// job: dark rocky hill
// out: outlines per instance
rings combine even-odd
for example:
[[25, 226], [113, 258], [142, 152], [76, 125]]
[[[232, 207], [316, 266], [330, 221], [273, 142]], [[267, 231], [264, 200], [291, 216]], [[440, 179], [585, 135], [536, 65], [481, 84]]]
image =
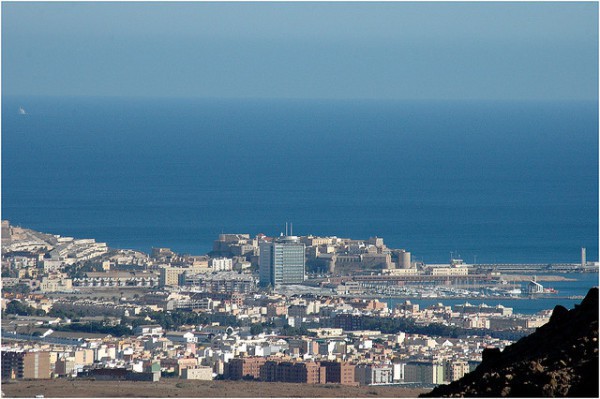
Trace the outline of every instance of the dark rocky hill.
[[497, 349], [484, 349], [482, 362], [478, 368], [461, 379], [450, 384], [437, 387], [432, 391], [420, 397], [470, 397], [474, 396], [493, 397], [551, 397], [558, 396], [581, 397], [599, 397], [598, 329], [599, 299], [599, 288], [592, 288], [580, 304], [570, 311], [560, 305], [555, 307], [549, 322], [530, 335], [507, 347], [501, 352]]

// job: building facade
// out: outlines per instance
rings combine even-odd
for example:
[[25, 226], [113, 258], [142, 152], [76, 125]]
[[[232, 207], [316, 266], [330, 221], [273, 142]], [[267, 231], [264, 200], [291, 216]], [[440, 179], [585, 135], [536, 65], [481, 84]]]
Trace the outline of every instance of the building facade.
[[314, 384], [323, 384], [326, 380], [326, 368], [315, 362], [283, 362], [270, 360], [260, 367], [260, 380], [268, 382], [288, 382]]
[[445, 382], [452, 382], [462, 378], [465, 374], [469, 373], [469, 365], [467, 361], [461, 360], [450, 360], [446, 362], [444, 370], [445, 374]]
[[331, 361], [327, 362], [321, 362], [321, 366], [325, 367], [326, 371], [326, 383], [335, 383], [343, 385], [357, 385], [355, 378], [355, 365], [345, 362], [340, 362]]
[[2, 364], [2, 379], [48, 379], [51, 377], [50, 356], [50, 352], [25, 352], [3, 351], [1, 356]]
[[304, 282], [305, 276], [305, 245], [299, 241], [298, 237], [292, 236], [282, 236], [270, 242], [265, 241], [260, 243], [259, 271], [260, 279], [260, 285], [264, 287], [271, 285], [272, 287], [289, 284], [300, 284]]
[[250, 357], [248, 358], [236, 358], [232, 359], [228, 362], [228, 366], [226, 372], [227, 378], [235, 380], [239, 380], [243, 378], [247, 378], [260, 379], [260, 371], [261, 367], [265, 364], [267, 358], [257, 357]]
[[355, 367], [355, 380], [361, 385], [376, 385], [391, 384], [393, 381], [393, 371], [392, 367], [386, 365], [368, 364], [360, 364]]
[[210, 262], [210, 266], [213, 271], [231, 271], [233, 267], [233, 260], [230, 258], [213, 258]]
[[199, 366], [194, 368], [186, 368], [182, 370], [181, 376], [183, 379], [194, 380], [213, 380], [213, 372], [211, 367], [203, 366]]

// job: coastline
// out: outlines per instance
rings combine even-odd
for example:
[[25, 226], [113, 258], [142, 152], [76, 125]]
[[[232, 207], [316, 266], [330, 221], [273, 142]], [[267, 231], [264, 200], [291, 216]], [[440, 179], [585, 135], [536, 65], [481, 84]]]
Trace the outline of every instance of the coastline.
[[474, 301], [488, 300], [499, 301], [544, 300], [550, 299], [555, 300], [564, 300], [583, 299], [584, 295], [565, 296], [543, 295], [538, 295], [534, 297], [529, 296], [517, 297], [485, 296], [458, 296], [450, 297], [452, 296], [442, 297], [419, 297], [403, 295], [367, 295], [365, 296], [355, 296], [351, 298], [368, 299], [374, 299], [385, 300], [389, 299], [394, 300], [402, 300], [402, 299], [414, 301], [427, 300], [437, 300], [443, 303], [444, 300], [457, 301], [455, 300]]

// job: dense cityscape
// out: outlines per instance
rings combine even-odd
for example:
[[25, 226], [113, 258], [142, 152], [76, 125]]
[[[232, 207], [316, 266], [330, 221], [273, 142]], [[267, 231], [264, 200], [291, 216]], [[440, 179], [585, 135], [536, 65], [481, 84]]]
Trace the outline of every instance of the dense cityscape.
[[[213, 251], [204, 255], [177, 254], [167, 248], [153, 248], [151, 254], [130, 250], [109, 248], [105, 243], [37, 232], [2, 221], [2, 380], [66, 378], [108, 380], [157, 381], [170, 378], [188, 380], [246, 380], [356, 386], [373, 385], [401, 385], [427, 388], [459, 379], [480, 365], [484, 348], [502, 349], [548, 322], [552, 308], [532, 314], [520, 314], [511, 307], [485, 304], [482, 299], [528, 300], [541, 297], [560, 298], [561, 293], [544, 286], [542, 281], [563, 281], [562, 272], [598, 273], [598, 263], [587, 261], [584, 247], [581, 252], [581, 263], [549, 265], [499, 265], [467, 264], [461, 259], [451, 258], [447, 264], [428, 264], [413, 261], [408, 250], [387, 248], [382, 238], [357, 239], [292, 235], [290, 224], [281, 235], [220, 234], [213, 244]], [[436, 298], [439, 302], [429, 306], [419, 306], [417, 299]], [[443, 305], [445, 299], [465, 299], [454, 306]]]
[[216, 1], [5, 1], [0, 8], [2, 42], [0, 273], [0, 397], [181, 397], [228, 398], [600, 397], [599, 276], [598, 2], [590, 1], [424, 1], [355, 2], [333, 1]]

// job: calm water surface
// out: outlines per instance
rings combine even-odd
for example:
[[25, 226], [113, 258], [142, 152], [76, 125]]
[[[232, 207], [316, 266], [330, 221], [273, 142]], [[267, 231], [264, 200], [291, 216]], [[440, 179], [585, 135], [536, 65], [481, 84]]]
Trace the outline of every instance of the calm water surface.
[[[408, 249], [415, 259], [431, 263], [447, 261], [450, 251], [457, 251], [469, 263], [477, 256], [477, 262], [579, 262], [580, 247], [586, 246], [589, 260], [598, 260], [598, 108], [596, 103], [567, 102], [559, 103], [336, 101], [136, 100], [85, 98], [2, 98], [2, 217], [15, 224], [46, 232], [107, 242], [111, 246], [149, 251], [155, 245], [198, 255], [211, 250], [213, 240], [222, 232], [279, 234], [286, 220], [294, 223], [294, 233], [363, 238], [380, 235], [390, 247]], [[28, 114], [19, 116], [19, 106], [23, 106]]]
[[[598, 273], [568, 273], [559, 275], [576, 281], [541, 282], [546, 287], [550, 287], [556, 289], [559, 293], [554, 297], [549, 297], [534, 299], [502, 299], [496, 300], [482, 299], [447, 299], [443, 298], [431, 299], [408, 299], [413, 303], [418, 304], [422, 308], [436, 304], [440, 302], [447, 306], [451, 306], [468, 302], [475, 305], [484, 303], [491, 306], [501, 305], [513, 308], [513, 313], [533, 314], [543, 310], [552, 309], [557, 305], [561, 305], [571, 310], [575, 305], [580, 303], [582, 299], [566, 299], [562, 297], [579, 296], [585, 296], [591, 287], [599, 286], [599, 277]], [[407, 299], [387, 299], [388, 306], [392, 308], [398, 303], [402, 303]], [[522, 283], [522, 289], [525, 290], [525, 283]]]

